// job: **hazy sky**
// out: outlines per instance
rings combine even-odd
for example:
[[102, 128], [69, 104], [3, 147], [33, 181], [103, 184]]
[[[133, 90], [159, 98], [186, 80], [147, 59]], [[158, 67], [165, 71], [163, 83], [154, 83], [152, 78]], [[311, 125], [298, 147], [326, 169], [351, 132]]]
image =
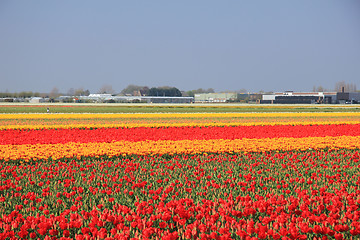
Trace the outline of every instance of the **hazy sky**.
[[151, 87], [174, 86], [182, 90], [188, 90], [200, 88], [213, 88], [217, 91], [246, 89], [251, 92], [292, 90], [297, 91], [310, 91], [314, 85], [332, 89], [339, 80], [356, 84], [360, 89], [360, 0], [303, 0], [299, 1], [279, 0], [227, 0], [223, 1], [207, 0], [154, 1], [142, 0], [115, 1], [65, 0], [58, 1], [40, 0], [35, 1], [21, 0], [0, 0], [0, 91], [18, 92], [22, 91], [49, 92], [55, 87], [65, 93], [71, 88], [80, 88], [89, 89], [92, 93], [96, 92], [105, 84], [111, 85], [115, 91], [119, 92], [129, 84], [144, 85]]

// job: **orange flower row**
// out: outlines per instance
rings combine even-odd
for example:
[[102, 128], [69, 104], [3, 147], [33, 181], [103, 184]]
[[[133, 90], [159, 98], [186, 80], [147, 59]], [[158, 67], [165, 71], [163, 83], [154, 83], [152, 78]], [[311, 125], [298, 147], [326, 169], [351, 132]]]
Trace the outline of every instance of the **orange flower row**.
[[230, 113], [225, 113], [107, 113], [77, 113], [43, 114], [36, 114], [32, 113], [26, 114], [0, 114], [0, 119], [117, 119], [115, 118], [132, 119], [137, 118], [141, 119], [145, 119], [150, 118], [150, 119], [159, 118], [219, 118], [217, 117], [226, 118], [235, 118], [242, 117], [246, 118], [261, 117], [330, 117], [360, 117], [360, 112], [290, 112], [292, 113], [284, 112], [269, 112], [255, 113], [251, 112], [243, 113]]
[[311, 113], [162, 113], [124, 114], [0, 114], [0, 130], [5, 129], [47, 129], [70, 128], [114, 128], [123, 127], [127, 128], [144, 127], [166, 127], [199, 126], [242, 126], [265, 125], [310, 125], [315, 124], [319, 125], [336, 124], [360, 124], [360, 113], [354, 112], [313, 112]]
[[265, 122], [266, 121], [258, 122], [253, 122], [202, 122], [196, 123], [192, 122], [172, 123], [134, 123], [112, 124], [93, 124], [89, 123], [85, 124], [66, 124], [44, 125], [33, 125], [35, 124], [27, 125], [10, 125], [0, 126], [0, 130], [9, 129], [61, 129], [84, 128], [127, 128], [148, 127], [152, 128], [167, 127], [205, 127], [228, 126], [264, 126], [287, 125], [320, 125], [343, 124], [360, 124], [360, 121], [293, 121], [289, 122], [285, 121]]
[[322, 149], [326, 148], [335, 149], [339, 148], [356, 149], [360, 149], [360, 136], [347, 136], [331, 137], [326, 137], [285, 138], [237, 139], [233, 140], [227, 139], [195, 140], [184, 140], [174, 141], [170, 140], [150, 141], [142, 141], [136, 142], [122, 141], [107, 143], [101, 142], [79, 143], [51, 144], [4, 145], [0, 145], [0, 159], [8, 160], [25, 159], [23, 160], [38, 159], [46, 159], [50, 158], [54, 159], [78, 157], [83, 156], [97, 156], [106, 155], [110, 157], [123, 154], [123, 155], [134, 154], [140, 155], [163, 154], [195, 154], [211, 152], [213, 153], [234, 152], [254, 152], [300, 150], [317, 149]]

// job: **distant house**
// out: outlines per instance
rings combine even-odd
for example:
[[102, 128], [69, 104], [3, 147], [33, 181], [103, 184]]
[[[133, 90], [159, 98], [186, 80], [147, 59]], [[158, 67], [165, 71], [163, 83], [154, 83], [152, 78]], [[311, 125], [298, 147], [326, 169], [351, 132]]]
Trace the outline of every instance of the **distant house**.
[[32, 97], [29, 101], [29, 103], [43, 103], [44, 101], [45, 100], [41, 97]]
[[338, 92], [337, 95], [337, 103], [341, 104], [354, 103], [360, 103], [360, 92]]
[[264, 94], [260, 103], [275, 104], [333, 104], [337, 103], [337, 93], [335, 92], [300, 92], [286, 91], [286, 92], [270, 94]]
[[14, 102], [14, 98], [10, 98], [6, 97], [8, 98], [0, 98], [0, 102]]
[[112, 98], [111, 97], [113, 96], [110, 94], [91, 94], [87, 97], [91, 98], [104, 99]]
[[206, 93], [196, 94], [194, 95], [195, 99], [195, 102], [200, 103], [222, 103], [231, 101], [235, 101], [237, 98], [237, 93], [233, 92], [231, 93]]

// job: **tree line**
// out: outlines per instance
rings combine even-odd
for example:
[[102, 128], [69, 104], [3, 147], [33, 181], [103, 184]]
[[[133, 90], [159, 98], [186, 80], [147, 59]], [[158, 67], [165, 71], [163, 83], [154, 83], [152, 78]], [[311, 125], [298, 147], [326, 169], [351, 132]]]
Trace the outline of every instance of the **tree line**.
[[[205, 89], [201, 88], [182, 92], [178, 88], [174, 87], [167, 86], [159, 87], [154, 87], [142, 86], [130, 84], [119, 93], [119, 95], [144, 96], [152, 96], [179, 97], [184, 96], [193, 97], [197, 94], [204, 93], [213, 93], [216, 91], [212, 88]], [[78, 89], [71, 88], [65, 93], [60, 93], [58, 88], [54, 87], [49, 93], [43, 93], [28, 91], [23, 91], [18, 93], [0, 92], [0, 98], [19, 98], [42, 97], [56, 98], [61, 95], [74, 96], [86, 96], [90, 95], [90, 91], [82, 88], [76, 88]], [[350, 83], [344, 81], [340, 81], [335, 84], [335, 91], [340, 93], [344, 87], [344, 92], [357, 92], [356, 84]], [[115, 91], [111, 85], [105, 84], [99, 89], [97, 93], [104, 94], [108, 94], [115, 95]], [[332, 91], [320, 86], [314, 86], [312, 90], [315, 92], [321, 92]], [[246, 89], [242, 89], [235, 92], [243, 93], [247, 93]]]
[[152, 87], [150, 88], [146, 86], [129, 85], [121, 91], [121, 94], [126, 95], [145, 96], [165, 96], [180, 97], [184, 95], [182, 93], [178, 88], [174, 87], [165, 86], [163, 87]]
[[152, 96], [174, 96], [178, 97], [183, 96], [194, 97], [195, 94], [202, 93], [213, 93], [215, 92], [213, 88], [210, 88], [206, 89], [200, 88], [195, 90], [191, 90], [183, 92], [182, 92], [178, 89], [179, 88], [166, 86], [162, 87], [154, 87], [150, 88], [147, 86], [129, 85], [121, 91], [121, 94], [126, 95], [131, 95]]
[[[357, 90], [356, 84], [352, 83], [348, 83], [344, 81], [338, 81], [340, 82], [336, 82], [335, 85], [334, 91], [337, 92], [341, 92], [343, 89], [344, 87], [344, 92], [356, 92]], [[313, 86], [313, 92], [327, 92], [332, 90], [327, 89], [320, 85], [321, 86]]]
[[13, 93], [5, 92], [0, 92], [0, 98], [22, 98], [39, 97], [46, 97], [46, 94], [43, 94], [38, 92], [26, 91], [21, 91], [23, 92], [15, 93], [17, 92]]

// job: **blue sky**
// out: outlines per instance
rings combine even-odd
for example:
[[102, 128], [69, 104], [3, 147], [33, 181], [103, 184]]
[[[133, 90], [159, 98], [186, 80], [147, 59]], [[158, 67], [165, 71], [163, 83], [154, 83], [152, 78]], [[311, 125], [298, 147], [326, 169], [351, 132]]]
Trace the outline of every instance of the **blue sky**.
[[151, 1], [72, 1], [68, 0], [56, 1], [39, 0], [35, 1], [21, 1], [1, 0], [0, 8], [0, 91], [18, 92], [22, 91], [49, 92], [55, 87], [65, 93], [71, 88], [84, 88], [96, 93], [104, 84], [112, 86], [115, 91], [119, 92], [129, 84], [144, 85], [151, 87], [165, 86], [174, 86], [182, 90], [188, 90], [200, 88], [213, 88], [217, 91], [246, 89], [251, 92], [263, 91], [311, 91], [314, 85], [332, 90], [336, 82], [343, 81], [356, 84], [360, 89], [360, 1], [354, 0], [307, 0], [299, 1], [279, 0], [247, 1], [235, 0], [215, 1], [211, 0]]

